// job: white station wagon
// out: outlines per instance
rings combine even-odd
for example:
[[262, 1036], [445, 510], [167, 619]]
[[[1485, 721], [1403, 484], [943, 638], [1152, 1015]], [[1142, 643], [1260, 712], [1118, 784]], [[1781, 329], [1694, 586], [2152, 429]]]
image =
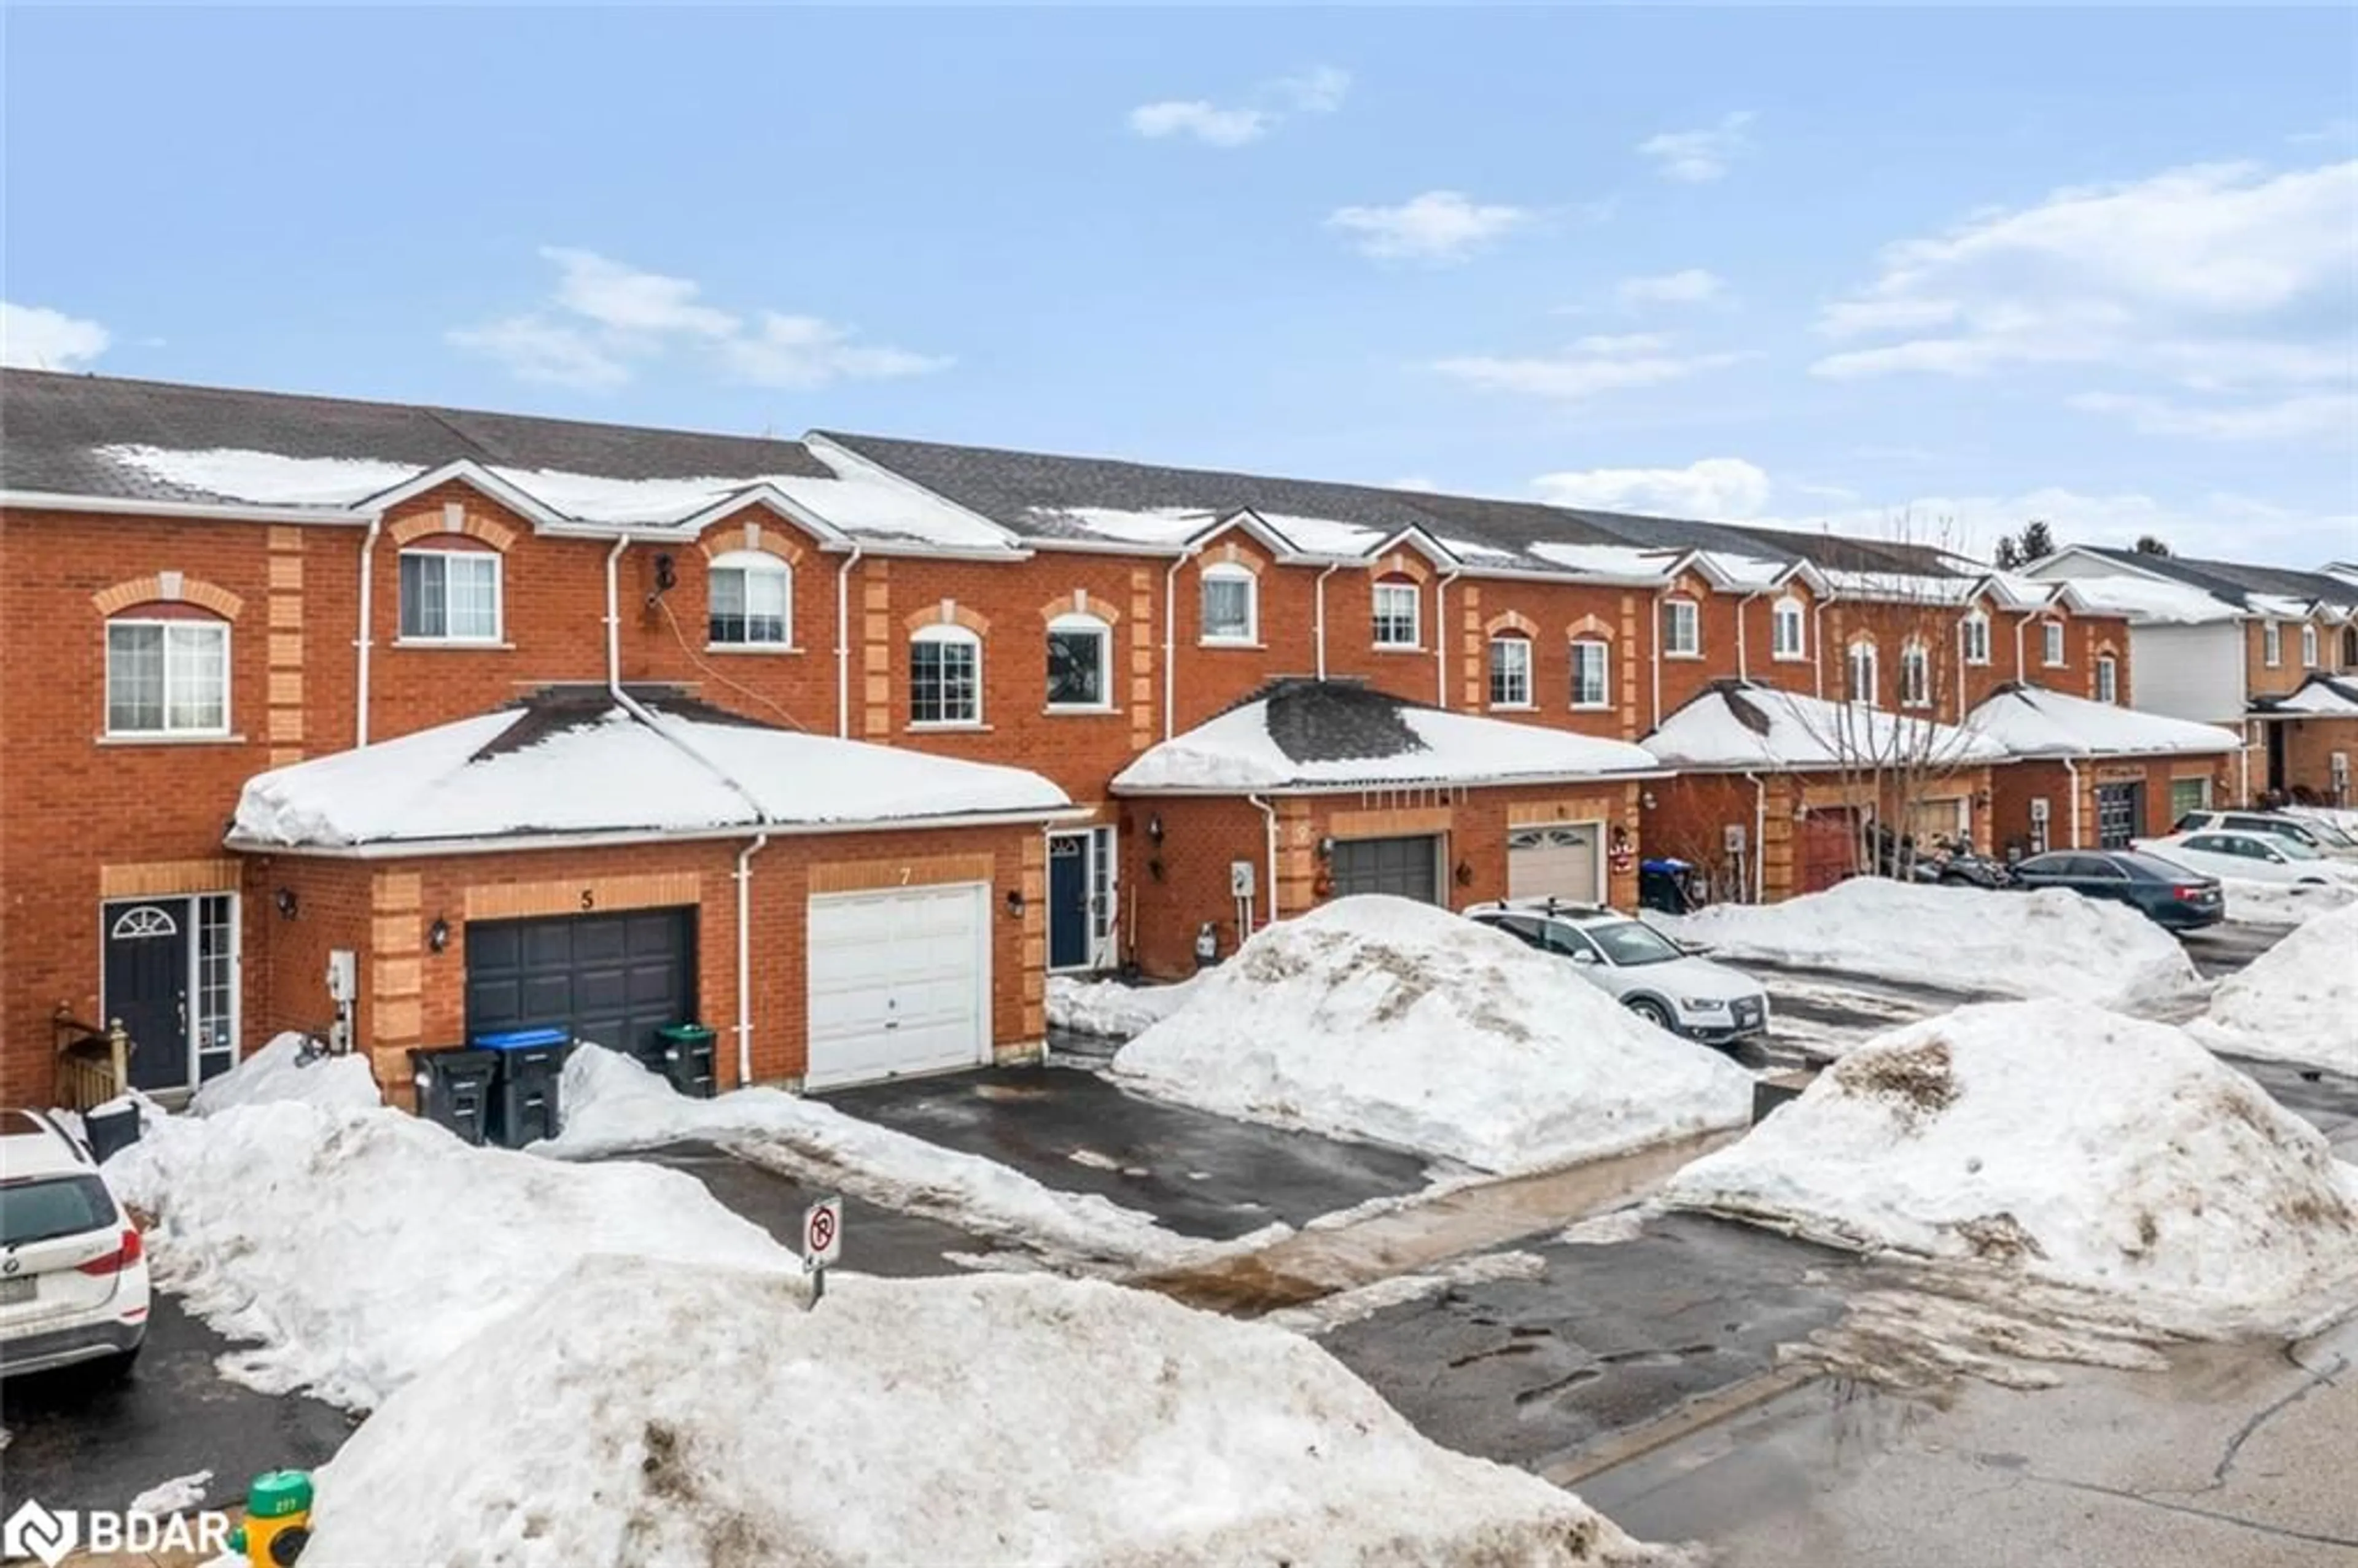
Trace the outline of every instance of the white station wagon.
[[143, 1346], [150, 1306], [150, 1281], [141, 1237], [81, 1145], [53, 1119], [29, 1110], [0, 1108], [0, 1370], [12, 1375], [80, 1363], [104, 1363], [103, 1371], [126, 1372]]
[[1689, 953], [1650, 926], [1610, 908], [1543, 899], [1527, 899], [1474, 905], [1465, 913], [1472, 919], [1507, 933], [1544, 952], [1566, 958], [1585, 977], [1638, 1015], [1663, 1029], [1706, 1044], [1724, 1044], [1768, 1032], [1770, 1004], [1762, 985], [1732, 968]]

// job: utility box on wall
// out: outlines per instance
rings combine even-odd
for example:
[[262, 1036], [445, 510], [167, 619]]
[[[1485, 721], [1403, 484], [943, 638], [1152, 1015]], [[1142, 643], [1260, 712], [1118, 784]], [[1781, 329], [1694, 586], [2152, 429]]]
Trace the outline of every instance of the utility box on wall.
[[1256, 897], [1256, 875], [1254, 862], [1249, 860], [1232, 860], [1230, 871], [1232, 896], [1241, 899]]

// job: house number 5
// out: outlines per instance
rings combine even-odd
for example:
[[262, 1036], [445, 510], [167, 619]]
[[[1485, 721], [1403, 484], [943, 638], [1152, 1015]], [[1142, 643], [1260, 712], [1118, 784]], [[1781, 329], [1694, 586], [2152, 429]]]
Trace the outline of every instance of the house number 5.
[[593, 890], [584, 888], [580, 893], [579, 903], [580, 909], [584, 911], [592, 910], [595, 906], [595, 898]]

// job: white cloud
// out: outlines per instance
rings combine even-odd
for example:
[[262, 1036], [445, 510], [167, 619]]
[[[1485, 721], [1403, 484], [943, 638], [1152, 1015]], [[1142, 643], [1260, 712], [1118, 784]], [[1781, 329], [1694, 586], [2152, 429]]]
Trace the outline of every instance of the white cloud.
[[701, 302], [701, 287], [692, 280], [647, 272], [585, 250], [546, 246], [541, 254], [561, 270], [551, 298], [545, 308], [446, 333], [452, 345], [498, 362], [520, 379], [595, 391], [624, 385], [644, 364], [677, 352], [705, 362], [733, 379], [770, 386], [814, 389], [839, 381], [892, 379], [934, 373], [954, 362], [891, 346], [855, 342], [855, 330], [812, 316], [763, 309], [750, 327], [742, 317]]
[[1754, 516], [1765, 506], [1772, 488], [1768, 474], [1754, 463], [1736, 458], [1711, 458], [1680, 468], [1572, 470], [1543, 474], [1531, 481], [1531, 488], [1545, 501], [1569, 506], [1669, 514], [1706, 519], [1739, 520]]
[[1350, 206], [1338, 209], [1327, 218], [1327, 225], [1353, 235], [1358, 250], [1371, 257], [1446, 263], [1462, 261], [1529, 221], [1530, 211], [1511, 205], [1477, 203], [1457, 191], [1442, 189], [1424, 192], [1403, 203], [1391, 207]]
[[1271, 117], [1263, 111], [1246, 108], [1222, 108], [1204, 100], [1156, 102], [1133, 108], [1127, 118], [1134, 134], [1154, 140], [1179, 135], [1190, 136], [1205, 145], [1222, 147], [1240, 146], [1260, 138], [1271, 125]]
[[1671, 340], [1659, 333], [1582, 337], [1560, 354], [1533, 356], [1460, 356], [1435, 362], [1433, 368], [1444, 374], [1481, 388], [1563, 401], [1578, 401], [1612, 390], [1665, 384], [1736, 363], [1750, 356], [1735, 352], [1685, 354], [1675, 351]]
[[2142, 395], [2089, 393], [2071, 397], [2071, 406], [2082, 411], [2124, 416], [2137, 433], [2228, 441], [2338, 438], [2346, 442], [2358, 434], [2358, 394], [2342, 391], [2295, 395], [2273, 401], [2223, 406]]
[[79, 370], [106, 351], [112, 340], [107, 329], [94, 321], [70, 317], [56, 310], [0, 301], [0, 363], [10, 367], [63, 371]]
[[1659, 134], [1638, 145], [1638, 153], [1655, 161], [1657, 171], [1667, 178], [1688, 183], [1705, 183], [1724, 178], [1732, 161], [1750, 149], [1749, 125], [1755, 117], [1749, 111], [1728, 113], [1712, 126], [1686, 131]]
[[1668, 274], [1632, 277], [1623, 280], [1617, 287], [1618, 297], [1626, 307], [1701, 304], [1719, 298], [1725, 294], [1725, 281], [1716, 274], [1704, 268], [1690, 268]]
[[2332, 514], [2305, 511], [2221, 491], [2171, 502], [2137, 492], [2099, 494], [2050, 486], [2011, 494], [1921, 495], [1887, 504], [1758, 520], [1769, 525], [1872, 536], [1887, 535], [1895, 518], [1910, 518], [1920, 537], [1941, 534], [1953, 546], [1985, 556], [2000, 535], [2017, 531], [2030, 518], [2045, 519], [2062, 542], [2129, 546], [2144, 534], [2160, 536], [2179, 553], [2311, 567], [2333, 555], [2358, 529], [2358, 514]]
[[1271, 84], [1273, 90], [1298, 113], [1328, 114], [1339, 110], [1352, 83], [1351, 74], [1347, 70], [1333, 66], [1318, 66], [1298, 75], [1282, 78]]

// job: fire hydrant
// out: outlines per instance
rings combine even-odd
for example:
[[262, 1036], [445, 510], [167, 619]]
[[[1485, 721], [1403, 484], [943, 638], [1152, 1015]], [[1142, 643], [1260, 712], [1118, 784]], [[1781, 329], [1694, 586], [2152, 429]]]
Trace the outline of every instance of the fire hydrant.
[[244, 1523], [231, 1532], [229, 1545], [258, 1568], [287, 1568], [296, 1562], [309, 1536], [308, 1519], [315, 1494], [308, 1474], [296, 1470], [276, 1470], [258, 1476], [249, 1488]]

